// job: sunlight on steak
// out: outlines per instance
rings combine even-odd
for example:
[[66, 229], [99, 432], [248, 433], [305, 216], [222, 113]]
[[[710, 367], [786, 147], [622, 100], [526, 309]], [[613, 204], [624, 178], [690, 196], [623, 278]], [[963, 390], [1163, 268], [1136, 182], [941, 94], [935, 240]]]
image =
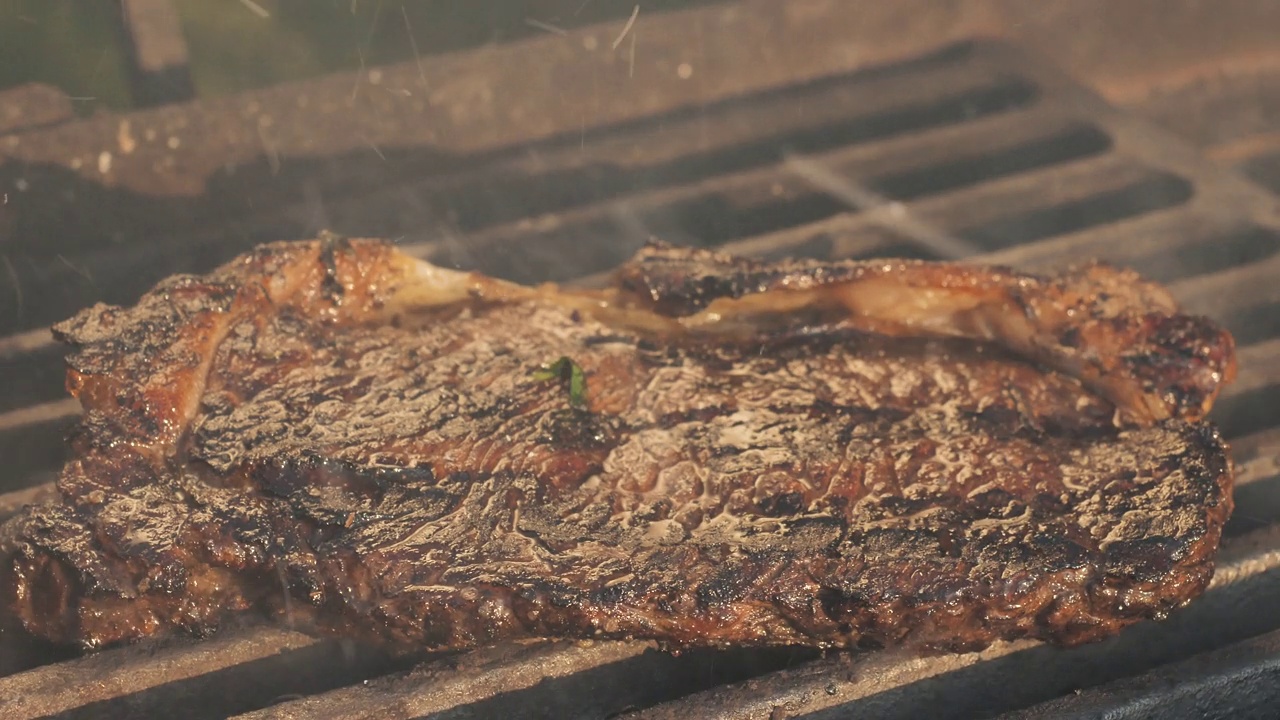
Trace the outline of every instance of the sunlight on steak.
[[[1209, 320], [1180, 314], [1167, 292], [1126, 272], [1095, 264], [1044, 277], [982, 266], [904, 261], [767, 263], [654, 244], [619, 270], [613, 287], [595, 292], [524, 286], [425, 264], [379, 241], [330, 239], [266, 246], [205, 277], [172, 277], [129, 309], [97, 305], [55, 328], [70, 346], [68, 386], [86, 408], [54, 504], [32, 507], [0, 529], [5, 606], [35, 635], [94, 648], [175, 628], [205, 634], [234, 612], [259, 609], [311, 628], [407, 647], [462, 648], [519, 637], [650, 637], [669, 647], [741, 645], [880, 646], [958, 650], [1025, 636], [1070, 643], [1099, 639], [1141, 619], [1162, 616], [1204, 590], [1231, 501], [1232, 468], [1218, 431], [1201, 419], [1235, 371], [1232, 338]], [[562, 378], [536, 372], [560, 357], [586, 373], [585, 405], [579, 408]]]

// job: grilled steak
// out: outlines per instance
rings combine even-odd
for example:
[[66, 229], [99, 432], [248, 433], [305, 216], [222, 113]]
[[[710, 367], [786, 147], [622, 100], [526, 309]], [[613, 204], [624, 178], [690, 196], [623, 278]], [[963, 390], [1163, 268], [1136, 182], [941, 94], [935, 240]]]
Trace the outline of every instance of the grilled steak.
[[30, 507], [1, 530], [3, 605], [35, 635], [97, 647], [175, 627], [207, 633], [233, 611], [263, 609], [305, 626], [412, 647], [461, 648], [501, 639], [538, 636], [654, 638], [668, 645], [885, 645], [959, 649], [1027, 635], [1069, 644], [1101, 638], [1143, 618], [1160, 617], [1203, 591], [1229, 508], [1232, 471], [1223, 441], [1201, 418], [1234, 370], [1232, 338], [1208, 320], [1181, 315], [1165, 290], [1100, 264], [1042, 277], [994, 268], [908, 261], [763, 263], [654, 244], [622, 268], [609, 290], [531, 288], [427, 265], [377, 241], [326, 240], [266, 246], [205, 277], [170, 278], [129, 309], [97, 305], [55, 329], [70, 346], [68, 387], [86, 408], [59, 484], [60, 503]]

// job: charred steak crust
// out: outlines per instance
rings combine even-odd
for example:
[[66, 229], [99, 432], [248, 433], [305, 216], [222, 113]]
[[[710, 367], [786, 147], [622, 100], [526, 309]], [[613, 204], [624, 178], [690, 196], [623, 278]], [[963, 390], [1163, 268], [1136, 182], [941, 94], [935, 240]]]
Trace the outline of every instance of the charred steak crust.
[[[1051, 277], [1035, 276], [1001, 267], [900, 260], [827, 263], [813, 261], [761, 262], [704, 250], [689, 250], [651, 241], [619, 274], [619, 284], [665, 315], [686, 316], [713, 308], [716, 303], [781, 290], [795, 293], [844, 285], [869, 291], [844, 298], [844, 303], [863, 312], [867, 328], [892, 334], [957, 335], [999, 340], [1018, 351], [1081, 378], [1085, 383], [1122, 404], [1138, 421], [1171, 418], [1197, 419], [1206, 415], [1223, 384], [1235, 378], [1234, 342], [1229, 333], [1208, 318], [1182, 315], [1169, 292], [1131, 272], [1094, 263]], [[894, 302], [903, 288], [915, 291], [914, 304], [927, 306], [890, 311], [874, 305]]]
[[[934, 648], [979, 648], [1001, 638], [1038, 637], [1068, 644], [1101, 638], [1136, 620], [1164, 615], [1203, 591], [1231, 502], [1231, 465], [1217, 430], [1198, 420], [1233, 370], [1231, 338], [1207, 320], [1180, 315], [1164, 290], [1100, 265], [1042, 278], [1000, 269], [909, 262], [768, 264], [654, 245], [621, 270], [617, 290], [595, 294], [524, 288], [424, 265], [379, 242], [326, 240], [266, 246], [203, 278], [179, 277], [161, 284], [131, 310], [97, 305], [54, 329], [70, 345], [68, 387], [86, 406], [56, 504], [31, 507], [0, 529], [4, 606], [35, 635], [95, 647], [176, 627], [207, 633], [231, 612], [261, 607], [307, 626], [416, 647], [461, 648], [510, 637], [651, 637], [672, 646], [800, 644], [836, 647], [905, 643]], [[579, 409], [556, 383], [531, 377], [532, 369], [560, 357], [572, 358], [588, 375], [587, 407]]]

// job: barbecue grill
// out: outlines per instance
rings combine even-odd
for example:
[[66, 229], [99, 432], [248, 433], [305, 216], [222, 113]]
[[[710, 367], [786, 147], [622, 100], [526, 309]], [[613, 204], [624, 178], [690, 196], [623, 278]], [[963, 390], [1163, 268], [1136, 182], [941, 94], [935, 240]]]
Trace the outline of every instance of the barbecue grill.
[[[416, 256], [521, 281], [592, 282], [651, 237], [766, 257], [959, 257], [1031, 267], [1100, 257], [1168, 284], [1186, 307], [1225, 323], [1239, 342], [1240, 375], [1214, 410], [1237, 461], [1237, 504], [1209, 592], [1164, 622], [1140, 624], [1103, 643], [1065, 650], [1023, 640], [968, 654], [920, 657], [895, 651], [707, 650], [669, 655], [644, 642], [533, 642], [405, 657], [246, 619], [208, 639], [164, 638], [86, 656], [42, 645], [10, 629], [0, 636], [0, 706], [6, 717], [542, 717], [723, 718], [952, 717], [1275, 717], [1280, 712], [1280, 281], [1280, 68], [1256, 59], [1236, 73], [1154, 90], [1131, 77], [1111, 82], [1112, 95], [1133, 100], [1122, 110], [1027, 48], [1014, 32], [994, 40], [993, 2], [906, 3], [852, 18], [840, 2], [724, 3], [548, 33], [515, 42], [217, 98], [193, 100], [178, 26], [163, 2], [128, 2], [137, 94], [154, 108], [77, 120], [64, 93], [39, 85], [0, 92], [0, 361], [6, 381], [0, 394], [0, 520], [48, 496], [65, 452], [61, 439], [80, 409], [62, 391], [61, 351], [43, 328], [94, 301], [128, 303], [164, 275], [208, 270], [258, 242], [313, 236], [321, 230], [394, 238]], [[1187, 3], [1155, 4], [1166, 29], [1180, 27]], [[1098, 76], [1098, 63], [1077, 59], [1075, 72]]]

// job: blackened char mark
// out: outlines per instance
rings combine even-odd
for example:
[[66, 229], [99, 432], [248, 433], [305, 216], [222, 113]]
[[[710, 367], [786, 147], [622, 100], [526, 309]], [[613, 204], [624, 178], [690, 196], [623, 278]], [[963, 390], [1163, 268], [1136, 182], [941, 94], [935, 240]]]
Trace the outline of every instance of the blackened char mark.
[[1146, 335], [1150, 341], [1127, 351], [1123, 356], [1129, 372], [1143, 381], [1145, 390], [1160, 397], [1180, 417], [1205, 407], [1218, 392], [1224, 380], [1234, 374], [1234, 340], [1228, 332], [1207, 318], [1196, 316], [1150, 314], [1143, 320], [1151, 328]]
[[746, 286], [748, 279], [760, 263], [746, 259], [728, 256], [704, 250], [682, 250], [657, 241], [650, 241], [640, 252], [634, 261], [625, 267], [618, 277], [622, 288], [649, 300], [656, 311], [663, 314], [677, 316], [689, 314], [703, 308], [715, 299], [722, 297], [737, 297], [759, 289]]
[[338, 279], [338, 273], [336, 253], [340, 251], [346, 252], [350, 247], [350, 243], [347, 238], [328, 231], [322, 231], [319, 236], [320, 244], [320, 258], [325, 274], [321, 284], [321, 290], [329, 301], [335, 305], [341, 304], [346, 289]]
[[425, 464], [413, 467], [364, 465], [336, 458], [326, 457], [315, 451], [305, 451], [276, 457], [252, 464], [246, 470], [262, 491], [287, 500], [296, 512], [320, 524], [350, 528], [359, 522], [366, 522], [372, 519], [375, 508], [383, 504], [389, 489], [394, 489], [401, 500], [416, 498], [415, 504], [423, 507], [440, 504], [451, 505], [456, 499], [426, 497], [452, 493], [438, 489], [432, 468]]
[[565, 450], [599, 450], [615, 447], [619, 438], [626, 428], [619, 418], [576, 408], [552, 410], [545, 416], [540, 424], [541, 430], [539, 441]]
[[736, 298], [774, 288], [783, 278], [800, 273], [811, 275], [816, 282], [837, 281], [857, 272], [856, 265], [825, 265], [803, 261], [769, 263], [698, 249], [677, 248], [657, 241], [652, 241], [619, 273], [618, 282], [621, 288], [643, 299], [656, 312], [670, 316], [682, 316], [695, 313], [719, 298]]

